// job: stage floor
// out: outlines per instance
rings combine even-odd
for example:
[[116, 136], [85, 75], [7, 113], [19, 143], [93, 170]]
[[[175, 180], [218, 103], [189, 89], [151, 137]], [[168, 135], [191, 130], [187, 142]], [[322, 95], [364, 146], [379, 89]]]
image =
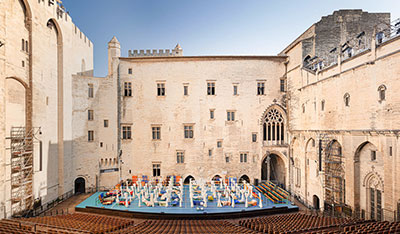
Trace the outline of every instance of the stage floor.
[[[189, 191], [189, 186], [185, 185], [184, 187], [184, 191], [182, 207], [176, 206], [160, 207], [162, 206], [148, 207], [143, 204], [138, 208], [138, 199], [133, 200], [131, 204], [127, 208], [126, 206], [118, 205], [115, 203], [111, 205], [104, 205], [100, 203], [98, 197], [101, 192], [97, 192], [85, 200], [76, 207], [81, 209], [88, 208], [100, 208], [110, 210], [130, 212], [136, 212], [154, 214], [177, 214], [181, 215], [186, 214], [214, 214], [233, 213], [237, 212], [258, 211], [274, 209], [279, 208], [298, 209], [298, 207], [293, 205], [289, 202], [280, 204], [275, 204], [262, 195], [263, 197], [263, 207], [256, 206], [245, 208], [245, 204], [235, 204], [235, 207], [227, 206], [221, 207], [217, 207], [217, 201], [207, 203], [207, 207], [204, 207], [204, 210], [197, 210], [196, 206], [192, 207], [190, 206]], [[260, 200], [256, 198], [257, 202]]]

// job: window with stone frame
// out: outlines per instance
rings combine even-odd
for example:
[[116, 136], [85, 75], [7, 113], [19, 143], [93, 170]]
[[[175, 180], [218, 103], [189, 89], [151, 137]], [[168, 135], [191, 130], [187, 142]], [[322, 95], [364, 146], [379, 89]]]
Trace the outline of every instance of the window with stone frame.
[[257, 82], [257, 95], [265, 95], [265, 82]]
[[161, 126], [152, 126], [152, 139], [155, 140], [161, 140]]
[[88, 142], [93, 142], [94, 140], [94, 131], [93, 130], [89, 130], [88, 133]]
[[264, 121], [263, 126], [263, 141], [265, 141], [269, 144], [283, 144], [285, 139], [285, 120], [282, 113], [277, 109], [275, 108], [271, 108], [266, 114], [263, 121]]
[[233, 84], [233, 95], [236, 96], [238, 95], [238, 84]]
[[127, 97], [131, 97], [132, 95], [132, 83], [130, 82], [124, 82], [124, 96]]
[[180, 164], [184, 163], [185, 159], [184, 161], [184, 151], [179, 150], [179, 151], [176, 152], [177, 159], [177, 163]]
[[157, 96], [165, 96], [166, 94], [165, 83], [157, 83]]
[[153, 163], [153, 177], [156, 177], [161, 176], [161, 164], [159, 163]]
[[216, 93], [215, 86], [215, 82], [213, 81], [208, 81], [207, 84], [207, 95], [215, 95]]
[[94, 89], [93, 84], [88, 84], [88, 96], [89, 98], [93, 98], [94, 96]]
[[122, 129], [122, 138], [123, 140], [127, 140], [132, 139], [132, 127], [127, 125], [124, 126], [123, 124]]
[[235, 111], [227, 111], [227, 121], [235, 121]]
[[346, 93], [343, 98], [344, 98], [344, 103], [346, 107], [349, 107], [350, 103], [350, 95], [347, 93]]
[[184, 138], [187, 139], [193, 139], [194, 135], [193, 125], [184, 125]]
[[248, 154], [246, 153], [240, 153], [240, 163], [247, 163], [247, 158]]
[[93, 121], [94, 119], [94, 111], [92, 110], [88, 110], [88, 119], [89, 121]]
[[189, 94], [189, 88], [188, 84], [184, 84], [183, 86], [184, 96], [188, 96]]
[[380, 85], [378, 89], [379, 99], [379, 101], [384, 101], [386, 98], [386, 86], [384, 85]]

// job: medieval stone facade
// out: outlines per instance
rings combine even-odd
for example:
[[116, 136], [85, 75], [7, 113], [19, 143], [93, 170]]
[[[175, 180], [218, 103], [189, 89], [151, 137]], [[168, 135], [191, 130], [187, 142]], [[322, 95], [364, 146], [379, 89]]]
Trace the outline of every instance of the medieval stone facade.
[[[108, 44], [108, 75], [104, 77], [93, 77], [93, 45], [72, 22], [60, 3], [55, 1], [8, 0], [0, 2], [0, 67], [0, 99], [3, 104], [0, 108], [0, 186], [4, 192], [0, 194], [0, 217], [9, 216], [28, 206], [32, 199], [49, 201], [70, 190], [99, 189], [111, 187], [122, 180], [137, 174], [160, 178], [170, 175], [209, 179], [215, 176], [229, 176], [256, 182], [269, 179], [290, 191], [296, 198], [308, 206], [360, 217], [391, 220], [398, 218], [400, 196], [399, 185], [398, 135], [400, 127], [398, 116], [400, 100], [396, 94], [399, 74], [400, 46], [398, 24], [391, 24], [389, 13], [369, 13], [358, 10], [342, 10], [325, 17], [308, 29], [277, 56], [183, 56], [183, 49], [178, 45], [171, 50], [132, 50], [127, 57], [121, 57], [121, 45], [115, 37]], [[16, 187], [25, 171], [32, 172], [21, 179], [32, 182], [32, 186]], [[23, 127], [23, 134], [18, 136], [18, 127]]]

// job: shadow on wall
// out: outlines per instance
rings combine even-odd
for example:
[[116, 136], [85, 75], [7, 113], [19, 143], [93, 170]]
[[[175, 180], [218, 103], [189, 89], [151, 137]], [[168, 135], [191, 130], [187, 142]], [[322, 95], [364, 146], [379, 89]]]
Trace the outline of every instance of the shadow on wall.
[[[49, 140], [48, 144], [48, 148], [47, 157], [48, 155], [47, 164], [47, 185], [45, 188], [47, 191], [47, 195], [43, 197], [42, 204], [47, 202], [55, 199], [59, 196], [58, 191], [59, 184], [58, 181], [59, 177], [58, 170], [58, 143], [51, 143]], [[74, 188], [73, 187], [74, 182], [73, 179], [73, 175], [74, 171], [72, 170], [73, 166], [72, 157], [72, 141], [64, 141], [64, 194]], [[45, 155], [42, 155], [43, 162]], [[67, 157], [71, 156], [71, 158]], [[42, 168], [45, 169], [45, 167]]]

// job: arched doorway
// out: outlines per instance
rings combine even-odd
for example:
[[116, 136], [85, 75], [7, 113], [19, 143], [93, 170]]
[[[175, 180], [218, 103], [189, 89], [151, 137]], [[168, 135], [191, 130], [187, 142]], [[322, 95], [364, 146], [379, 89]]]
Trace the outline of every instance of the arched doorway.
[[239, 179], [239, 183], [243, 183], [243, 181], [247, 181], [245, 182], [250, 183], [250, 180], [248, 176], [246, 175], [242, 175]]
[[286, 173], [285, 164], [281, 157], [277, 155], [272, 153], [273, 154], [270, 154], [263, 160], [262, 165], [261, 179], [264, 180], [268, 180], [278, 185], [283, 188], [286, 188]]
[[80, 177], [76, 179], [75, 182], [75, 194], [85, 193], [85, 179], [81, 177]]
[[196, 179], [192, 176], [191, 175], [187, 176], [184, 180], [184, 184], [189, 184], [190, 182], [190, 180], [194, 180]]
[[212, 179], [212, 181], [221, 181], [221, 179], [222, 177], [218, 175], [215, 175]]
[[337, 140], [332, 140], [327, 146], [325, 150], [325, 194], [324, 203], [325, 209], [330, 211], [335, 212], [339, 211], [343, 206], [345, 202], [345, 181], [344, 160], [342, 152], [342, 148], [340, 144]]
[[313, 207], [315, 210], [319, 210], [320, 208], [320, 200], [318, 196], [317, 195], [313, 195]]

